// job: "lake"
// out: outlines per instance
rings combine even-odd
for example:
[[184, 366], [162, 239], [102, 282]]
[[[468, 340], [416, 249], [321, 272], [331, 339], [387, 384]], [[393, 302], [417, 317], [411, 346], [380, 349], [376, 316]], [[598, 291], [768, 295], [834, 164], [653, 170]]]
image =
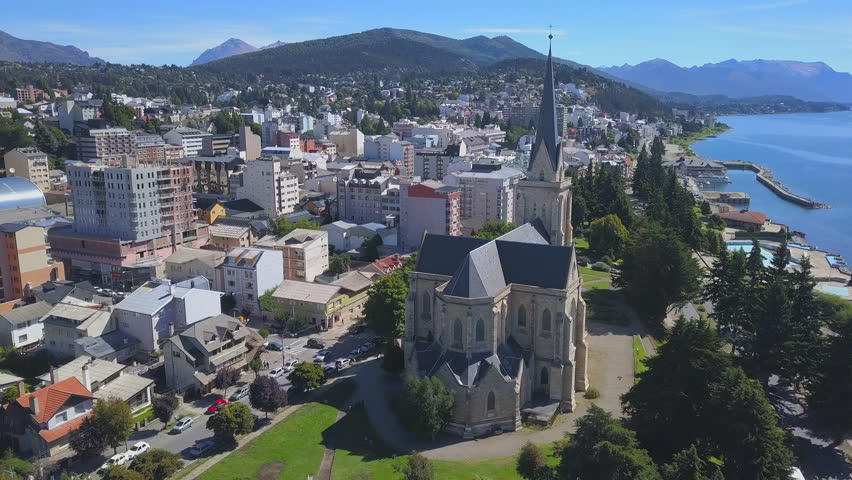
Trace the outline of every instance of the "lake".
[[728, 170], [732, 183], [718, 187], [722, 190], [747, 192], [751, 197], [750, 209], [766, 213], [772, 221], [789, 225], [791, 229], [806, 233], [808, 242], [822, 249], [841, 254], [852, 260], [852, 111], [820, 114], [796, 114], [722, 117], [718, 119], [733, 128], [716, 138], [710, 138], [694, 143], [692, 147], [696, 153], [717, 160], [741, 160], [754, 162], [771, 169], [775, 177], [793, 192], [830, 205], [832, 209], [822, 210], [805, 209], [782, 199], [757, 182], [754, 172]]

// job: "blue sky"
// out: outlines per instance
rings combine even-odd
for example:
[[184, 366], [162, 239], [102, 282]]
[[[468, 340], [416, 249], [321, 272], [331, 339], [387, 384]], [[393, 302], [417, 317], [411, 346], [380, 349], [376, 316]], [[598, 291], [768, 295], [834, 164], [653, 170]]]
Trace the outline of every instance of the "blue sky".
[[730, 59], [778, 59], [826, 62], [837, 70], [852, 72], [852, 0], [719, 0], [704, 2], [663, 0], [555, 1], [530, 0], [525, 2], [446, 0], [386, 2], [370, 0], [326, 1], [256, 0], [246, 2], [215, 0], [145, 1], [41, 0], [35, 12], [28, 2], [9, 2], [0, 18], [0, 29], [15, 36], [77, 46], [111, 62], [187, 65], [205, 49], [234, 36], [257, 46], [279, 41], [294, 42], [356, 32], [384, 26], [414, 29], [461, 39], [480, 34], [490, 36], [505, 34], [537, 50], [547, 51], [547, 24], [553, 24], [555, 55], [593, 66], [633, 63], [659, 57], [687, 66]]

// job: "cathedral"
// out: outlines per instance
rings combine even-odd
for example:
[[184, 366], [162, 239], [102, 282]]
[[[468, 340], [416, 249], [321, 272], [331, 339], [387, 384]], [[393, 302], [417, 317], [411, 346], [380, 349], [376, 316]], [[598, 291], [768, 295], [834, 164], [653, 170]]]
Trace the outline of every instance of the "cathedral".
[[409, 277], [410, 288], [406, 303], [406, 325], [403, 341], [406, 375], [437, 376], [455, 396], [455, 414], [445, 430], [467, 439], [520, 428], [525, 408], [550, 405], [554, 413], [574, 410], [577, 392], [585, 391], [588, 385], [585, 310], [571, 229], [571, 185], [562, 160], [561, 141], [556, 122], [552, 57], [549, 51], [537, 134], [524, 180], [519, 184], [517, 217], [520, 227], [494, 240], [431, 234], [424, 235], [416, 264]]

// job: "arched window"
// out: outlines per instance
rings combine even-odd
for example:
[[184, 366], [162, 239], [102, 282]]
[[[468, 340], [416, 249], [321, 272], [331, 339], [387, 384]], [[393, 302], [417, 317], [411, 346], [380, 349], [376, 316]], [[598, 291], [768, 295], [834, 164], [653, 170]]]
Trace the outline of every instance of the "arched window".
[[484, 322], [481, 318], [477, 320], [475, 332], [475, 339], [477, 342], [481, 342], [485, 340], [485, 327]]
[[543, 332], [549, 332], [551, 329], [551, 314], [549, 309], [545, 309], [542, 314], [541, 326]]
[[461, 321], [459, 319], [455, 319], [454, 323], [453, 332], [453, 344], [454, 348], [462, 348], [463, 341], [462, 339], [463, 333], [463, 329]]
[[520, 327], [526, 327], [526, 310], [524, 305], [520, 305], [518, 309], [517, 314], [517, 325]]
[[496, 408], [496, 401], [494, 391], [488, 393], [487, 400], [487, 416], [493, 416], [495, 412]]
[[541, 371], [540, 380], [541, 385], [546, 387], [549, 383], [549, 373], [547, 367], [543, 367]]
[[421, 300], [422, 305], [421, 306], [421, 314], [423, 318], [431, 318], [431, 299], [428, 292], [423, 292]]

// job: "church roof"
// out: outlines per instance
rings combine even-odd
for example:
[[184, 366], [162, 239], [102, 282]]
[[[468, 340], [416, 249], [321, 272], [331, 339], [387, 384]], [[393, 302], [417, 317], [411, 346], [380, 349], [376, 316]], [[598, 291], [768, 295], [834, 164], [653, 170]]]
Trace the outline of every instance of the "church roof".
[[527, 356], [515, 340], [509, 337], [508, 342], [498, 345], [496, 352], [488, 351], [468, 353], [442, 349], [436, 342], [426, 342], [420, 341], [415, 344], [415, 350], [417, 357], [418, 373], [422, 376], [432, 376], [445, 364], [459, 383], [464, 386], [475, 386], [490, 368], [495, 368], [504, 379], [508, 380], [518, 377], [521, 365]]
[[559, 167], [560, 155], [560, 144], [556, 118], [553, 65], [551, 49], [549, 48], [544, 79], [544, 86], [538, 122], [536, 124], [536, 139], [531, 151], [528, 171], [532, 171], [534, 163], [541, 158], [546, 158], [550, 160], [553, 171], [557, 171]]

